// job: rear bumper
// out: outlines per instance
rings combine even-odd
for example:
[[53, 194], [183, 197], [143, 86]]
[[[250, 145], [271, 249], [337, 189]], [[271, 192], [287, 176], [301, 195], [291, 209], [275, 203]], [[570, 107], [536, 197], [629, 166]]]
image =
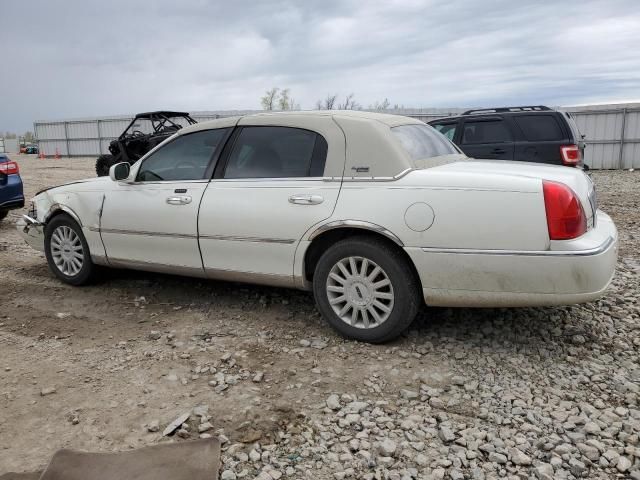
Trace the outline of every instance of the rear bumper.
[[21, 199], [14, 199], [1, 203], [0, 204], [0, 210], [11, 210], [23, 208], [25, 204], [24, 198], [19, 198]]
[[44, 225], [36, 220], [24, 214], [17, 224], [17, 230], [27, 244], [36, 250], [44, 252]]
[[23, 192], [23, 184], [20, 176], [12, 174], [5, 177], [3, 181], [0, 184], [0, 210], [9, 210], [21, 208], [23, 207], [25, 202]]
[[421, 278], [426, 303], [435, 306], [502, 307], [564, 305], [588, 302], [600, 297], [606, 290], [613, 277], [617, 260], [618, 236], [615, 226], [609, 217], [602, 212], [598, 212], [597, 226], [582, 238], [568, 242], [552, 242], [552, 251], [486, 251], [407, 248], [408, 253], [414, 261]]

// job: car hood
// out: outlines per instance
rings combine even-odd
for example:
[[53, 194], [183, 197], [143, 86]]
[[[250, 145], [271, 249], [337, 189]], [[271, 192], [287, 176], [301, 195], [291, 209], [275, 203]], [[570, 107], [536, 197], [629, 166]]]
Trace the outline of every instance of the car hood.
[[62, 184], [54, 186], [50, 186], [43, 189], [37, 192], [36, 196], [40, 194], [54, 189], [66, 187], [74, 185], [79, 185], [84, 184], [90, 186], [94, 186], [98, 187], [102, 184], [106, 183], [107, 181], [111, 181], [109, 176], [100, 177], [90, 178], [69, 182]]

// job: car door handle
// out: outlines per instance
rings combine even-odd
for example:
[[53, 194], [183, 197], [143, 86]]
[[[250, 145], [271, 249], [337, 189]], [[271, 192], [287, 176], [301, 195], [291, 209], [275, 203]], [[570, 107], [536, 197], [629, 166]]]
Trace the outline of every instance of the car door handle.
[[297, 194], [289, 197], [289, 203], [295, 204], [306, 205], [314, 205], [319, 204], [323, 202], [323, 197], [319, 195], [303, 194]]
[[492, 152], [489, 153], [496, 154], [504, 154], [505, 152], [505, 150], [500, 148], [496, 148], [490, 151]]
[[190, 204], [192, 200], [192, 196], [188, 196], [184, 195], [186, 196], [173, 196], [169, 197], [166, 199], [166, 203], [172, 205], [183, 205]]

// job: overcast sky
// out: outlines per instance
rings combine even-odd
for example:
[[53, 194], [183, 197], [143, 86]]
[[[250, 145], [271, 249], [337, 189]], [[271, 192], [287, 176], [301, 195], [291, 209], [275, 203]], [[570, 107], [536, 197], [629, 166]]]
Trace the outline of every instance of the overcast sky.
[[577, 1], [451, 0], [298, 0], [224, 0], [0, 0], [0, 44], [3, 50], [0, 77], [0, 131], [23, 131], [32, 128], [33, 120], [135, 113], [158, 109], [211, 110], [260, 108], [260, 97], [270, 86], [288, 87], [303, 109], [313, 108], [317, 100], [332, 92], [343, 96], [353, 92], [356, 100], [365, 107], [387, 97], [391, 103], [408, 107], [481, 106], [516, 104], [538, 104], [563, 105], [640, 99], [640, 2], [636, 0]]

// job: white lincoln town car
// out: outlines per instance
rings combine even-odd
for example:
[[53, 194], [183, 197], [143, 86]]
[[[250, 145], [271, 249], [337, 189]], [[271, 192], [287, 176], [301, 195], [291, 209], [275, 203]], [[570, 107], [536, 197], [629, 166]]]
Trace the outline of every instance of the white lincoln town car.
[[433, 306], [508, 307], [572, 304], [591, 301], [602, 295], [612, 279], [617, 256], [618, 235], [612, 219], [597, 208], [594, 185], [582, 170], [518, 162], [473, 160], [464, 156], [448, 139], [418, 120], [401, 116], [349, 111], [267, 113], [220, 119], [183, 128], [130, 167], [126, 162], [111, 166], [110, 175], [67, 184], [38, 193], [17, 228], [32, 247], [44, 251], [51, 271], [66, 284], [82, 285], [94, 278], [100, 267], [117, 267], [312, 290], [321, 315], [344, 336], [370, 342], [391, 340], [409, 326], [423, 303]]

